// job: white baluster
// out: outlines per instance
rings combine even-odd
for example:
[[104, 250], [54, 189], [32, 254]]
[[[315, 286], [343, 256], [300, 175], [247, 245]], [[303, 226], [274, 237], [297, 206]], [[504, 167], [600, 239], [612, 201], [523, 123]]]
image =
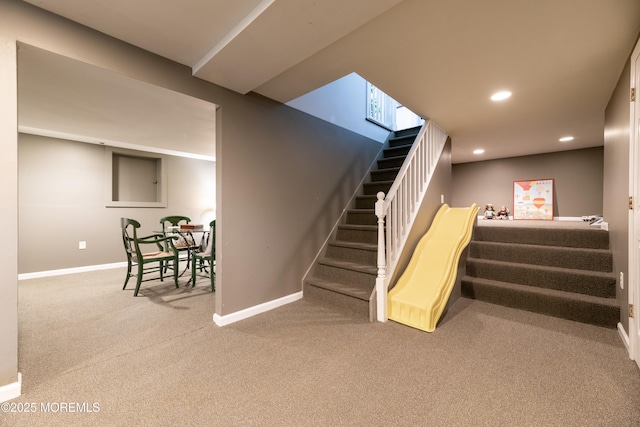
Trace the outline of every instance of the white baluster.
[[381, 322], [387, 322], [387, 290], [385, 286], [386, 272], [386, 258], [384, 230], [385, 212], [385, 204], [384, 199], [386, 195], [382, 192], [377, 192], [377, 201], [375, 204], [375, 213], [378, 219], [378, 241], [377, 264], [378, 268], [376, 282], [377, 310], [377, 320]]

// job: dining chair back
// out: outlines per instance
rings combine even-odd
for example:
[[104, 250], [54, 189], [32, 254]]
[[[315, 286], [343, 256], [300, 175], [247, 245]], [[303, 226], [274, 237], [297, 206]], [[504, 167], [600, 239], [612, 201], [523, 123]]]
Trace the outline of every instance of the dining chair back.
[[206, 245], [203, 252], [192, 252], [193, 261], [191, 265], [191, 281], [192, 287], [195, 286], [197, 276], [209, 278], [212, 292], [215, 292], [215, 249], [216, 227], [216, 220], [210, 221], [210, 231], [206, 238]]
[[[161, 234], [154, 234], [142, 237], [138, 237], [138, 230], [141, 226], [139, 222], [133, 219], [127, 218], [121, 218], [122, 238], [127, 258], [127, 274], [123, 288], [125, 289], [130, 278], [136, 276], [136, 284], [134, 296], [137, 296], [142, 282], [147, 281], [160, 279], [160, 281], [164, 281], [164, 272], [168, 269], [173, 269], [173, 276], [176, 288], [178, 288], [178, 252], [173, 243], [175, 237], [166, 237]], [[143, 275], [156, 272], [160, 274], [149, 278], [143, 280]], [[143, 251], [141, 247], [148, 247], [151, 246], [152, 251]], [[132, 272], [134, 267], [136, 267], [136, 271]]]

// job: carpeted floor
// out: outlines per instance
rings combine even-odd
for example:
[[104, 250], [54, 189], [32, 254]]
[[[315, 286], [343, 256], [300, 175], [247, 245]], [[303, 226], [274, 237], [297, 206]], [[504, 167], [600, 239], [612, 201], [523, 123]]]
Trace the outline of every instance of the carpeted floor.
[[[35, 413], [0, 413], [1, 426], [177, 426], [640, 426], [640, 370], [628, 357], [617, 331], [464, 299], [454, 304], [434, 333], [430, 334], [392, 322], [370, 323], [302, 300], [220, 329], [212, 321], [214, 297], [204, 280], [194, 289], [174, 289], [170, 283], [144, 283], [139, 297], [133, 298], [133, 290], [120, 290], [125, 271], [121, 269], [21, 281], [19, 285], [19, 369], [23, 376], [23, 395], [11, 403], [36, 409]], [[93, 409], [93, 413], [71, 412], [65, 408]]]

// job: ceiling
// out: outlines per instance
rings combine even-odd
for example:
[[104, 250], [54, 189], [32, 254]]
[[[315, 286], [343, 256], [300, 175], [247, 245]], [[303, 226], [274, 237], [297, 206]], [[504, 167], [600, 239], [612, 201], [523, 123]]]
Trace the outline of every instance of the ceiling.
[[[192, 68], [195, 76], [243, 94], [251, 91], [285, 103], [354, 71], [423, 117], [429, 117], [447, 130], [452, 138], [452, 161], [457, 163], [599, 146], [603, 145], [604, 111], [640, 31], [640, 0], [446, 0], [195, 0], [176, 2], [142, 0], [24, 0], [32, 4]], [[493, 92], [505, 89], [514, 93], [510, 99], [496, 104], [488, 99]], [[568, 135], [575, 136], [572, 142], [560, 143], [558, 138]], [[476, 148], [486, 149], [480, 157], [471, 153]]]

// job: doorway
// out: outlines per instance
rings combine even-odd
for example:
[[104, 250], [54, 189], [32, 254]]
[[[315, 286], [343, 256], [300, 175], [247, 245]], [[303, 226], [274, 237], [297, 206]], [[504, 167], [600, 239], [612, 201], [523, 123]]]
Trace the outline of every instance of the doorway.
[[630, 200], [629, 213], [629, 269], [630, 281], [628, 290], [629, 294], [630, 312], [629, 324], [630, 328], [630, 347], [631, 355], [640, 369], [640, 245], [640, 147], [637, 146], [640, 142], [640, 102], [638, 98], [638, 87], [640, 83], [640, 41], [636, 46], [631, 57], [631, 79], [630, 86], [632, 92], [630, 106], [630, 195], [634, 199]]

